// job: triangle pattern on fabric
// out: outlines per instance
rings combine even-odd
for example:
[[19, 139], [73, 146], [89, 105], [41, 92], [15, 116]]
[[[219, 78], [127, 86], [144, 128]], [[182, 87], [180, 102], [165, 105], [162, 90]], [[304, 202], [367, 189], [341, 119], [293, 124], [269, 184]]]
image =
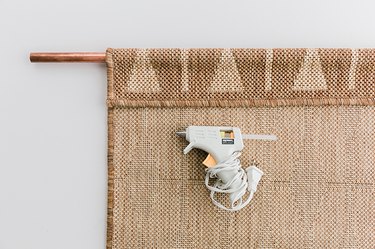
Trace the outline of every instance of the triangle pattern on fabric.
[[189, 91], [189, 79], [188, 62], [189, 58], [188, 57], [188, 50], [186, 49], [182, 49], [181, 52], [181, 58], [182, 68], [181, 77], [182, 87], [182, 91], [185, 92]]
[[243, 90], [243, 86], [242, 86], [240, 74], [239, 74], [235, 60], [230, 49], [224, 49], [222, 52], [219, 64], [218, 64], [211, 84], [208, 90], [211, 92], [238, 92]]
[[266, 52], [266, 56], [265, 73], [265, 90], [268, 91], [272, 90], [272, 70], [273, 54], [273, 50], [271, 49], [267, 49]]
[[358, 49], [352, 49], [352, 54], [351, 63], [349, 71], [348, 80], [348, 86], [349, 90], [354, 90], [356, 86], [355, 77], [356, 79], [356, 70], [358, 61], [359, 53]]
[[308, 49], [304, 57], [302, 65], [294, 81], [294, 85], [292, 89], [295, 90], [306, 91], [327, 90], [327, 84], [323, 72], [319, 54], [317, 49]]
[[133, 63], [130, 75], [128, 82], [128, 90], [131, 92], [156, 92], [160, 91], [160, 88], [156, 73], [151, 63], [149, 55], [149, 51], [146, 49], [138, 49], [137, 52], [134, 63]]

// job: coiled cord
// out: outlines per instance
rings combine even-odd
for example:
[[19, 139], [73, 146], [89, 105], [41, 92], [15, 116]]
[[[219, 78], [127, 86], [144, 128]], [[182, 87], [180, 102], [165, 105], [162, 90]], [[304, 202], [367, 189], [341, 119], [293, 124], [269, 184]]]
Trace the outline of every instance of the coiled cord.
[[[214, 167], [206, 168], [205, 184], [207, 188], [211, 191], [210, 196], [213, 203], [216, 206], [227, 211], [237, 211], [249, 204], [254, 195], [254, 190], [248, 188], [249, 184], [248, 181], [248, 177], [245, 171], [242, 167], [239, 158], [242, 152], [234, 152], [228, 160], [218, 164]], [[220, 202], [215, 198], [216, 193], [225, 193], [230, 194], [237, 193], [231, 201], [229, 208]], [[224, 183], [218, 178], [218, 174], [226, 171], [229, 172], [229, 171], [236, 172], [231, 180], [226, 183]], [[217, 178], [213, 186], [209, 185], [210, 178]], [[232, 184], [237, 181], [241, 181], [238, 187], [234, 188]], [[244, 201], [244, 196], [246, 193], [248, 189], [249, 194]]]

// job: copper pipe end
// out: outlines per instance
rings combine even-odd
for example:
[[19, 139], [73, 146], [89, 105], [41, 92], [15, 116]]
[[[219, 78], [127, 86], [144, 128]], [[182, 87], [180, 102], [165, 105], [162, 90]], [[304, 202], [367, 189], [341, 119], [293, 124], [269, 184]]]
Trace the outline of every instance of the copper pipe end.
[[66, 53], [53, 53], [44, 52], [40, 53], [30, 53], [30, 61], [33, 62], [83, 62], [100, 63], [104, 63], [106, 58], [105, 59], [106, 55], [105, 53], [97, 52], [88, 52]]

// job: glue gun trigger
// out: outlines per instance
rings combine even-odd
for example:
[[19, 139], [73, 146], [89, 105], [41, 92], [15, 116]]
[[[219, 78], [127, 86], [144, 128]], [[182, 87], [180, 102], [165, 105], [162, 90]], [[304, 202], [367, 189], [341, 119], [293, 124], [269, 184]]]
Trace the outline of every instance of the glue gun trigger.
[[217, 164], [215, 160], [211, 155], [212, 154], [208, 154], [208, 155], [204, 161], [202, 162], [204, 166], [205, 165], [207, 167], [213, 167]]

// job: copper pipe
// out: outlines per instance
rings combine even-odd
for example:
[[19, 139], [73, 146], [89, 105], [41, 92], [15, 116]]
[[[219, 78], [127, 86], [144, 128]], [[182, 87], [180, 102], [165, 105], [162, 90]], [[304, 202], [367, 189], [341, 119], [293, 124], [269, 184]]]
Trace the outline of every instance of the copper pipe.
[[30, 61], [33, 62], [85, 62], [100, 63], [104, 63], [105, 61], [106, 54], [105, 53], [97, 52], [88, 52], [66, 53], [53, 53], [44, 52], [40, 53], [30, 53]]

